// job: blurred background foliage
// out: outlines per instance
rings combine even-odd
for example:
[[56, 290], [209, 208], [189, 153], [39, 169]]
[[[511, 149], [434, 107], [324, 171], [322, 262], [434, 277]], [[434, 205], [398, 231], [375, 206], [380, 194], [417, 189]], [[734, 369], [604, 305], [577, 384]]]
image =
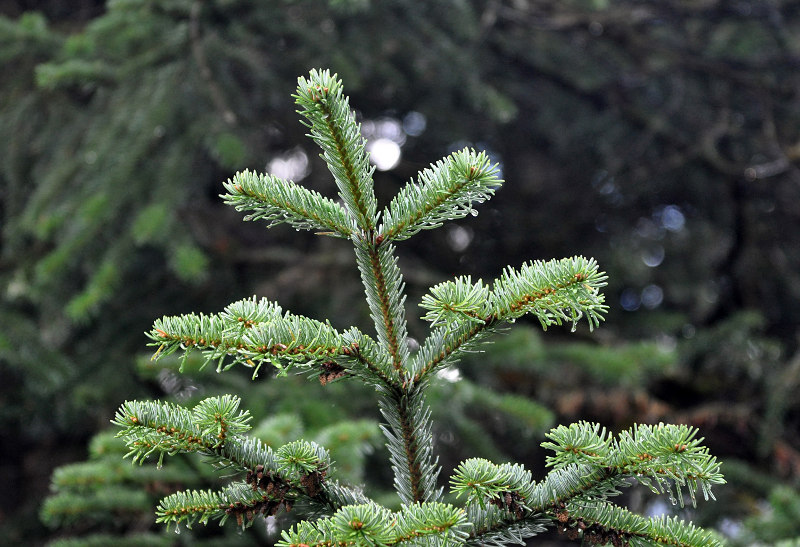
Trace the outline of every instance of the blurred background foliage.
[[[350, 382], [323, 387], [302, 378], [251, 382], [245, 371], [178, 375], [169, 363], [155, 368], [146, 360], [143, 333], [158, 315], [215, 310], [250, 293], [268, 297], [297, 313], [329, 318], [335, 327], [369, 326], [351, 250], [337, 241], [246, 222], [220, 202], [221, 182], [240, 169], [268, 170], [333, 196], [333, 186], [293, 109], [295, 79], [314, 67], [329, 67], [343, 79], [377, 165], [376, 188], [384, 203], [419, 170], [465, 144], [488, 150], [508, 182], [478, 216], [404, 242], [399, 249], [412, 305], [431, 285], [458, 273], [494, 279], [504, 265], [581, 253], [595, 257], [610, 276], [608, 321], [596, 333], [581, 332], [577, 340], [523, 325], [445, 375], [433, 396], [441, 458], [447, 468], [465, 457], [513, 458], [541, 472], [541, 433], [557, 423], [587, 418], [617, 430], [634, 422], [674, 421], [698, 426], [732, 484], [718, 490], [719, 503], [703, 504], [691, 517], [730, 536], [732, 544], [776, 543], [799, 536], [800, 305], [800, 6], [791, 0], [749, 1], [518, 0], [415, 2], [408, 0], [79, 0], [0, 0], [0, 222], [3, 228], [0, 255], [0, 446], [0, 535], [4, 543], [125, 544], [267, 542], [270, 529], [243, 536], [212, 530], [177, 538], [152, 525], [154, 500], [174, 488], [214, 481], [195, 462], [179, 460], [162, 470], [131, 468], [104, 430], [122, 400], [152, 396], [190, 402], [203, 395], [236, 390], [259, 420], [258, 435], [277, 444], [301, 434], [330, 446], [345, 478], [385, 487], [390, 484], [370, 397], [350, 394]], [[418, 311], [410, 309], [411, 336], [424, 337]], [[632, 498], [639, 509], [672, 511]]]

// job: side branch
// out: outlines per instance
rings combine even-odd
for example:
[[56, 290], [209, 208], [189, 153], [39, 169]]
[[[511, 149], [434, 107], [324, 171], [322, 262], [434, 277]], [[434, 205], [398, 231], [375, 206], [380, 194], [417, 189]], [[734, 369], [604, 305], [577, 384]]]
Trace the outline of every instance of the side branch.
[[435, 228], [442, 225], [444, 221], [460, 219], [477, 212], [471, 207], [475, 203], [481, 203], [490, 198], [503, 182], [498, 176], [498, 165], [492, 165], [485, 153], [478, 153], [467, 148], [453, 154], [422, 172], [417, 183], [409, 182], [395, 197], [383, 213], [384, 222], [381, 228], [381, 233], [386, 239], [395, 240], [407, 239], [421, 230]]
[[476, 458], [462, 462], [451, 480], [452, 491], [459, 496], [467, 494], [471, 520], [474, 524], [471, 544], [499, 538], [524, 537], [537, 534], [536, 524], [557, 522], [560, 529], [574, 539], [582, 537], [598, 544], [625, 542], [636, 539], [684, 547], [708, 547], [721, 545], [712, 534], [672, 518], [644, 518], [604, 500], [619, 493], [619, 489], [630, 485], [628, 478], [637, 474], [625, 473], [613, 467], [571, 464], [553, 471], [540, 483], [534, 483], [529, 472], [517, 464], [496, 465], [486, 460]]
[[337, 203], [312, 190], [307, 189], [291, 181], [281, 179], [271, 175], [264, 175], [245, 170], [235, 174], [233, 178], [222, 184], [229, 193], [222, 196], [226, 204], [234, 206], [240, 212], [251, 211], [243, 220], [266, 220], [269, 227], [285, 222], [297, 229], [318, 230], [321, 234], [347, 238], [353, 233], [352, 220], [345, 209]]
[[[206, 363], [217, 360], [219, 370], [227, 369], [237, 363], [253, 368], [258, 372], [259, 367], [265, 363], [271, 364], [282, 373], [292, 366], [306, 367], [311, 364], [346, 358], [356, 349], [353, 345], [358, 337], [357, 332], [346, 339], [329, 324], [282, 311], [280, 306], [265, 299], [258, 300], [254, 297], [233, 303], [216, 315], [190, 314], [178, 316], [167, 316], [155, 321], [152, 329], [148, 334], [157, 350], [153, 358], [158, 358], [177, 352], [182, 352], [184, 361], [195, 348], [202, 353]], [[226, 359], [232, 360], [228, 364], [222, 365]]]
[[343, 351], [344, 357], [337, 360], [349, 373], [358, 376], [370, 385], [383, 390], [391, 390], [397, 383], [397, 379], [391, 356], [386, 352], [385, 348], [378, 344], [368, 336], [363, 334], [357, 328], [353, 327], [344, 333], [343, 340], [350, 345]]
[[423, 318], [431, 322], [433, 326], [450, 325], [466, 320], [475, 322], [490, 321], [511, 321], [528, 313], [536, 316], [544, 329], [553, 324], [571, 323], [575, 326], [582, 317], [587, 319], [590, 329], [600, 324], [607, 307], [600, 289], [606, 285], [606, 275], [598, 271], [596, 261], [581, 257], [574, 257], [566, 259], [525, 263], [518, 269], [508, 267], [492, 285], [491, 289], [480, 280], [474, 283], [468, 275], [435, 285], [423, 298], [420, 306], [428, 311]]
[[428, 337], [420, 350], [415, 356], [410, 367], [411, 377], [414, 384], [418, 384], [429, 377], [431, 373], [456, 363], [460, 354], [476, 346], [479, 341], [497, 330], [498, 323], [493, 317], [486, 320], [474, 321], [463, 321], [455, 327], [441, 327]]

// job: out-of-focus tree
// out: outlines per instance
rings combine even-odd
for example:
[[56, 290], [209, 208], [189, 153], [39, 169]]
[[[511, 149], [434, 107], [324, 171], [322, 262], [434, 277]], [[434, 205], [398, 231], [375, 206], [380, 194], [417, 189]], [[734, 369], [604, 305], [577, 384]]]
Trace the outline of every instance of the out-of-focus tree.
[[[407, 1], [116, 0], [101, 9], [87, 1], [71, 14], [52, 2], [18, 2], [0, 21], [0, 220], [2, 224], [0, 344], [2, 415], [2, 452], [11, 455], [2, 482], [15, 491], [48, 475], [41, 468], [74, 457], [121, 399], [164, 391], [157, 383], [136, 383], [132, 356], [142, 347], [126, 333], [144, 331], [153, 316], [183, 307], [217, 309], [234, 295], [252, 292], [279, 298], [296, 310], [356, 324], [365, 314], [325, 297], [331, 282], [360, 291], [350, 258], [313, 236], [304, 239], [278, 230], [266, 235], [222, 208], [217, 183], [243, 167], [272, 170], [330, 196], [324, 169], [312, 150], [294, 147], [301, 139], [286, 94], [296, 75], [313, 66], [331, 67], [346, 81], [367, 137], [382, 144], [371, 152], [384, 160], [376, 179], [383, 200], [428, 161], [468, 142], [487, 148], [513, 182], [474, 223], [450, 225], [416, 246], [400, 246], [401, 260], [412, 266], [407, 279], [412, 298], [454, 271], [495, 277], [490, 265], [563, 254], [565, 248], [597, 257], [611, 275], [611, 315], [599, 343], [612, 348], [622, 340], [649, 340], [680, 356], [665, 372], [624, 380], [632, 384], [579, 392], [543, 381], [578, 357], [563, 355], [508, 387], [529, 394], [551, 385], [552, 407], [571, 416], [625, 424], [644, 408], [653, 416], [717, 426], [709, 435], [712, 451], [724, 460], [728, 452], [793, 485], [800, 474], [800, 444], [789, 433], [800, 429], [800, 408], [792, 394], [800, 382], [797, 353], [799, 278], [800, 118], [800, 10], [789, 0], [762, 2], [507, 1], [418, 3]], [[414, 270], [419, 258], [436, 268]], [[743, 512], [751, 498], [738, 498]], [[689, 403], [702, 393], [703, 406]]]

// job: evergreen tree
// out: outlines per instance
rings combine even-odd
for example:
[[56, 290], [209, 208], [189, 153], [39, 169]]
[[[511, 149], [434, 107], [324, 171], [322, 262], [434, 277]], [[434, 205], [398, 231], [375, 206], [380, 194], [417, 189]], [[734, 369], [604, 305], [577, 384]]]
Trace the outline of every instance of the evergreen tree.
[[[86, 440], [122, 396], [163, 394], [161, 380], [136, 383], [132, 365], [140, 333], [151, 317], [186, 309], [220, 309], [232, 294], [270, 293], [296, 311], [365, 326], [348, 296], [358, 289], [357, 274], [343, 280], [339, 299], [327, 302], [320, 287], [345, 272], [350, 256], [325, 238], [293, 238], [294, 249], [273, 248], [288, 238], [275, 231], [267, 243], [215, 207], [218, 179], [284, 154], [298, 142], [283, 93], [301, 67], [331, 66], [345, 78], [365, 117], [387, 116], [399, 122], [412, 110], [428, 119], [424, 134], [407, 137], [397, 169], [375, 174], [379, 199], [390, 199], [396, 187], [453, 143], [476, 143], [501, 159], [505, 177], [514, 181], [479, 218], [412, 239], [399, 249], [411, 302], [445, 272], [458, 271], [489, 279], [496, 264], [557, 255], [566, 247], [598, 259], [612, 275], [606, 292], [613, 320], [594, 337], [608, 344], [607, 363], [620, 363], [632, 354], [613, 350], [621, 340], [648, 340], [660, 350], [635, 356], [642, 364], [672, 362], [647, 374], [626, 373], [624, 387], [600, 376], [575, 346], [547, 351], [559, 335], [549, 334], [535, 374], [499, 363], [487, 368], [465, 363], [462, 382], [442, 388], [458, 395], [485, 381], [536, 398], [565, 421], [590, 417], [616, 431], [635, 421], [690, 423], [701, 428], [716, 455], [752, 466], [735, 477], [723, 502], [700, 507], [696, 521], [709, 525], [760, 512], [775, 484], [799, 484], [798, 430], [796, 304], [800, 258], [797, 231], [798, 11], [790, 0], [765, 3], [596, 1], [453, 3], [330, 1], [288, 2], [148, 0], [68, 3], [38, 0], [2, 3], [0, 22], [0, 188], [0, 221], [2, 225], [0, 341], [2, 453], [9, 455], [1, 476], [10, 493], [1, 500], [2, 529], [22, 527], [40, 534], [33, 507], [46, 488], [46, 466], [83, 457]], [[312, 157], [306, 186], [323, 192], [325, 183]], [[756, 470], [769, 470], [772, 485], [750, 489]], [[48, 19], [32, 12], [14, 20], [25, 9], [42, 9]], [[292, 277], [287, 264], [310, 275]], [[409, 330], [420, 330], [412, 315]]]
[[571, 537], [598, 544], [717, 545], [716, 536], [675, 518], [644, 518], [607, 501], [633, 479], [683, 505], [686, 491], [694, 505], [698, 490], [708, 500], [713, 485], [724, 483], [717, 460], [702, 445], [695, 428], [663, 424], [634, 426], [615, 437], [598, 425], [584, 422], [552, 429], [544, 446], [555, 453], [546, 460], [551, 472], [537, 483], [521, 464], [497, 464], [478, 457], [461, 462], [450, 479], [450, 492], [463, 500], [447, 502], [440, 485], [426, 392], [434, 377], [506, 324], [530, 313], [545, 328], [586, 319], [591, 329], [599, 324], [606, 309], [601, 291], [607, 279], [593, 260], [579, 257], [508, 267], [490, 284], [464, 276], [435, 285], [420, 303], [432, 330], [417, 352], [409, 348], [403, 284], [393, 243], [474, 213], [473, 206], [490, 198], [503, 183], [487, 154], [463, 149], [432, 165], [406, 186], [379, 213], [365, 143], [337, 76], [314, 70], [299, 80], [295, 100], [339, 190], [339, 202], [275, 176], [243, 171], [226, 182], [225, 202], [272, 226], [280, 223], [351, 241], [377, 335], [375, 339], [353, 327], [341, 332], [330, 324], [284, 311], [277, 303], [254, 297], [232, 303], [219, 313], [166, 316], [155, 322], [149, 334], [158, 358], [178, 352], [185, 358], [198, 351], [221, 372], [239, 364], [252, 369], [254, 378], [271, 366], [280, 376], [296, 370], [316, 377], [323, 385], [346, 378], [374, 387], [400, 506], [395, 512], [370, 499], [364, 491], [338, 482], [328, 452], [319, 444], [297, 439], [274, 450], [247, 434], [251, 417], [233, 394], [207, 398], [191, 408], [169, 403], [133, 401], [122, 404], [114, 420], [134, 462], [182, 453], [202, 453], [213, 466], [243, 477], [218, 490], [182, 490], [161, 500], [157, 521], [177, 525], [233, 520], [243, 528], [259, 516], [296, 510], [304, 520], [282, 533], [281, 545], [501, 545], [518, 543], [554, 525]]

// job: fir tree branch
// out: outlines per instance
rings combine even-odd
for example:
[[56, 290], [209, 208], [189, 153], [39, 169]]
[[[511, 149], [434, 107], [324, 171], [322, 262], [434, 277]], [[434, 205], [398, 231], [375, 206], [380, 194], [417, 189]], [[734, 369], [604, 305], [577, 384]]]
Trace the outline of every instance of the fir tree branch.
[[296, 484], [268, 470], [266, 466], [260, 465], [248, 472], [247, 480], [233, 483], [219, 491], [206, 490], [202, 491], [192, 490], [180, 491], [162, 499], [156, 511], [157, 522], [176, 525], [183, 524], [190, 529], [194, 523], [206, 524], [211, 520], [219, 520], [221, 526], [230, 517], [234, 517], [240, 527], [250, 526], [257, 515], [269, 516], [275, 514], [282, 509], [288, 513], [297, 505], [304, 507], [303, 515], [307, 517], [315, 513], [328, 514], [347, 505], [367, 502], [367, 498], [359, 491], [343, 487], [336, 482], [322, 481], [313, 472], [305, 476]]
[[435, 285], [428, 294], [424, 296], [420, 306], [428, 311], [423, 318], [431, 322], [433, 326], [446, 325], [465, 320], [473, 322], [511, 321], [527, 313], [535, 314], [544, 329], [553, 324], [560, 325], [565, 322], [576, 323], [585, 316], [591, 327], [597, 326], [607, 308], [604, 304], [604, 297], [598, 290], [605, 286], [606, 275], [599, 271], [595, 260], [582, 257], [574, 257], [566, 259], [525, 263], [518, 270], [510, 267], [506, 268], [500, 278], [494, 281], [491, 290], [480, 281], [473, 283], [468, 275]]
[[378, 344], [368, 336], [354, 327], [342, 334], [345, 342], [343, 351], [344, 357], [337, 359], [348, 372], [363, 379], [366, 383], [382, 389], [389, 389], [397, 383], [397, 375], [393, 365], [393, 359], [386, 351], [382, 345]]
[[448, 325], [437, 328], [427, 337], [419, 351], [414, 355], [409, 368], [411, 381], [415, 383], [422, 383], [437, 371], [456, 364], [464, 353], [475, 350], [483, 339], [497, 331], [499, 326], [497, 322], [493, 320], [487, 322], [468, 320], [453, 321]]
[[291, 510], [293, 502], [287, 496], [288, 487], [274, 487], [268, 492], [254, 488], [246, 482], [234, 482], [219, 491], [206, 490], [202, 491], [190, 490], [177, 492], [162, 499], [156, 511], [156, 522], [176, 525], [183, 524], [190, 529], [195, 522], [206, 524], [211, 520], [219, 520], [221, 526], [232, 516], [239, 526], [243, 528], [250, 524], [257, 515], [271, 516], [277, 513], [280, 509]]
[[330, 463], [330, 457], [325, 449], [316, 444], [305, 441], [293, 441], [282, 446], [275, 452], [258, 439], [244, 436], [249, 427], [250, 413], [238, 410], [240, 401], [238, 397], [227, 395], [204, 399], [191, 410], [168, 402], [130, 401], [122, 404], [112, 422], [122, 429], [116, 436], [124, 439], [134, 463], [141, 463], [152, 454], [158, 453], [161, 464], [164, 455], [193, 452], [202, 454], [218, 468], [252, 472], [260, 467], [263, 471], [291, 484], [303, 486], [312, 498], [322, 485], [308, 483], [310, 474], [318, 473], [317, 482], [326, 474]]
[[328, 71], [312, 70], [307, 79], [303, 77], [298, 78], [297, 94], [293, 96], [301, 108], [300, 113], [307, 119], [311, 137], [323, 150], [323, 156], [335, 180], [346, 208], [364, 234], [370, 234], [374, 232], [377, 215], [377, 204], [372, 183], [372, 174], [375, 169], [370, 167], [364, 140], [360, 133], [360, 127], [355, 121], [355, 116], [349, 107], [349, 100], [343, 93], [343, 88], [340, 80]]
[[166, 316], [156, 321], [148, 335], [153, 341], [150, 345], [159, 347], [153, 358], [157, 359], [178, 351], [183, 352], [183, 361], [194, 350], [201, 351], [207, 362], [218, 361], [218, 370], [224, 370], [238, 363], [257, 368], [266, 361], [284, 373], [292, 366], [302, 366], [319, 375], [321, 382], [326, 383], [349, 373], [358, 376], [373, 385], [388, 386], [396, 384], [398, 377], [392, 366], [392, 360], [381, 346], [354, 327], [340, 335], [329, 324], [283, 312], [280, 306], [268, 300], [253, 297], [232, 303], [217, 315], [191, 314], [179, 316]]
[[464, 511], [451, 505], [435, 502], [421, 503], [404, 506], [397, 516], [395, 535], [399, 543], [410, 542], [415, 543], [419, 540], [429, 538], [433, 541], [427, 544], [440, 545], [460, 544], [467, 536], [466, 530], [468, 525]]
[[541, 483], [533, 483], [529, 472], [517, 464], [497, 465], [482, 459], [467, 460], [457, 468], [451, 480], [451, 490], [459, 496], [466, 495], [469, 503], [488, 510], [490, 504], [505, 511], [508, 522], [543, 517], [551, 518], [565, 531], [576, 538], [581, 535], [594, 543], [618, 542], [642, 545], [661, 544], [686, 546], [719, 545], [713, 535], [676, 519], [646, 519], [605, 501], [619, 493], [619, 489], [630, 485], [627, 479], [634, 477], [658, 493], [668, 493], [673, 500], [682, 500], [681, 489], [687, 486], [695, 503], [694, 492], [700, 487], [709, 498], [711, 485], [724, 483], [716, 461], [700, 443], [694, 428], [661, 424], [655, 427], [639, 425], [621, 433], [616, 441], [596, 424], [582, 422], [568, 427], [558, 426], [547, 435], [556, 442], [543, 443], [544, 447], [554, 449], [557, 455], [548, 458], [548, 464], [555, 467]]
[[421, 173], [417, 184], [409, 183], [397, 194], [383, 213], [384, 222], [379, 231], [385, 239], [394, 240], [407, 239], [421, 230], [439, 227], [444, 221], [459, 219], [476, 212], [472, 207], [472, 203], [481, 203], [490, 198], [503, 182], [497, 175], [499, 171], [497, 165], [492, 165], [484, 152], [479, 153], [466, 148], [445, 158]]
[[532, 496], [533, 484], [531, 474], [518, 464], [509, 464], [497, 465], [487, 460], [479, 458], [473, 458], [463, 462], [457, 467], [451, 480], [451, 491], [459, 496], [466, 494], [468, 498], [468, 503], [476, 503], [484, 505], [486, 502], [503, 507], [509, 505], [504, 499], [507, 492], [513, 492], [520, 507]]
[[276, 547], [323, 547], [333, 545], [345, 547], [412, 545], [435, 545], [445, 547], [463, 544], [467, 537], [468, 525], [465, 512], [461, 509], [443, 503], [429, 503], [405, 505], [396, 514], [372, 502], [364, 504], [346, 506], [327, 518], [320, 519], [315, 522], [304, 521], [284, 532]]
[[[201, 351], [207, 362], [218, 361], [218, 370], [227, 369], [237, 363], [254, 368], [254, 378], [263, 363], [271, 364], [283, 374], [293, 366], [306, 366], [334, 361], [341, 356], [346, 356], [353, 353], [352, 341], [347, 340], [328, 324], [282, 311], [280, 306], [265, 299], [252, 298], [238, 301], [228, 306], [219, 314], [190, 314], [178, 316], [166, 316], [156, 321], [148, 335], [153, 341], [152, 346], [158, 346], [154, 359], [179, 351], [183, 351], [183, 361], [195, 349]], [[223, 367], [226, 358], [230, 358], [230, 362]]]
[[244, 220], [266, 220], [269, 227], [286, 222], [296, 229], [317, 230], [323, 234], [349, 238], [354, 230], [353, 222], [347, 212], [337, 203], [291, 181], [287, 181], [268, 174], [259, 174], [246, 170], [237, 174], [223, 184], [229, 193], [222, 195], [226, 204], [234, 206], [239, 212], [252, 211]]
[[209, 490], [202, 491], [189, 490], [185, 491], [179, 491], [163, 499], [156, 510], [156, 522], [161, 523], [174, 524], [184, 523], [189, 530], [195, 522], [206, 524], [213, 518], [223, 519], [226, 506], [225, 501], [220, 493]]
[[[116, 436], [124, 439], [129, 449], [127, 456], [132, 456], [133, 461], [141, 464], [151, 454], [158, 453], [160, 466], [165, 454], [173, 455], [179, 452], [197, 452], [216, 457], [219, 462], [230, 461], [242, 467], [248, 467], [268, 457], [262, 446], [247, 446], [247, 451], [237, 450], [242, 447], [240, 434], [249, 430], [249, 411], [237, 412], [240, 401], [238, 397], [226, 395], [221, 397], [214, 397], [203, 400], [191, 411], [182, 406], [166, 402], [128, 401], [122, 404], [111, 422], [123, 429]], [[226, 451], [224, 455], [219, 452], [224, 447]]]
[[589, 324], [590, 329], [598, 325], [607, 309], [603, 294], [598, 290], [606, 285], [607, 274], [598, 271], [598, 266], [594, 259], [587, 259], [581, 256], [566, 259], [525, 263], [518, 270], [508, 267], [492, 286], [492, 298], [490, 310], [493, 316], [500, 320], [509, 321], [530, 312], [536, 316], [544, 329], [553, 324], [561, 325], [564, 321], [573, 323], [573, 329], [581, 318], [585, 317]]
[[721, 544], [713, 534], [673, 518], [643, 518], [604, 500], [619, 493], [618, 488], [629, 485], [623, 476], [616, 476], [612, 470], [573, 465], [552, 471], [542, 483], [534, 484], [530, 479], [530, 474], [517, 465], [504, 464], [499, 466], [485, 460], [474, 459], [461, 463], [452, 480], [453, 491], [460, 495], [467, 492], [470, 500], [468, 504], [470, 520], [474, 525], [469, 544], [504, 545], [508, 543], [524, 543], [523, 540], [544, 530], [544, 526], [554, 523], [573, 540], [582, 537], [594, 544], [671, 545], [686, 547], [717, 546]]
[[601, 545], [608, 544], [638, 546], [712, 547], [720, 547], [724, 545], [716, 534], [696, 527], [694, 525], [666, 515], [652, 518], [646, 518], [614, 505], [601, 501], [584, 502], [568, 504], [559, 515], [559, 529], [571, 539], [583, 538], [586, 543]]
[[419, 307], [429, 310], [423, 319], [430, 321], [432, 327], [454, 324], [464, 320], [476, 323], [484, 323], [492, 318], [488, 311], [491, 292], [480, 278], [474, 284], [470, 276], [460, 276], [451, 281], [443, 282], [431, 288], [429, 294], [424, 295]]
[[298, 506], [303, 506], [299, 511], [307, 520], [328, 516], [333, 512], [347, 505], [356, 505], [368, 503], [369, 499], [360, 488], [356, 488], [345, 486], [334, 480], [325, 480], [322, 486], [323, 491], [321, 495], [316, 497], [298, 497], [296, 501]]
[[534, 485], [525, 503], [528, 508], [533, 511], [550, 515], [557, 518], [564, 505], [575, 500], [605, 499], [621, 494], [620, 488], [631, 486], [627, 479], [628, 475], [621, 474], [616, 470], [575, 464], [564, 468], [553, 470], [540, 482]]
[[696, 490], [701, 490], [706, 500], [713, 499], [712, 486], [726, 483], [719, 470], [720, 464], [701, 443], [703, 439], [696, 439], [697, 429], [682, 425], [660, 424], [653, 426], [640, 424], [620, 433], [616, 441], [596, 424], [581, 422], [567, 426], [559, 426], [546, 435], [554, 442], [545, 442], [541, 446], [554, 450], [556, 455], [548, 457], [546, 463], [558, 469], [573, 464], [583, 464], [605, 468], [619, 474], [632, 476], [658, 494], [667, 493], [673, 502], [684, 504], [682, 489], [686, 487], [690, 495], [692, 504], [696, 505]]
[[478, 503], [469, 503], [467, 507], [467, 519], [472, 525], [468, 540], [464, 545], [478, 547], [504, 547], [510, 544], [526, 545], [525, 540], [546, 531], [551, 523], [551, 519], [535, 514], [531, 514], [519, 519], [514, 515], [495, 505], [484, 506]]
[[422, 317], [437, 327], [425, 341], [421, 349], [414, 357], [409, 368], [414, 382], [422, 381], [432, 372], [456, 363], [463, 352], [473, 350], [481, 340], [498, 329], [503, 322], [511, 321], [526, 313], [536, 315], [545, 330], [550, 324], [575, 323], [582, 317], [586, 317], [591, 328], [599, 323], [606, 308], [603, 295], [598, 290], [605, 285], [605, 274], [598, 271], [596, 262], [580, 257], [525, 264], [518, 270], [509, 267], [493, 284], [491, 291], [480, 279], [474, 283], [470, 276], [461, 276], [452, 281], [443, 282], [431, 288], [430, 293], [423, 296], [420, 307], [429, 311]]
[[367, 499], [360, 492], [326, 481], [331, 459], [327, 451], [318, 445], [304, 441], [296, 441], [283, 445], [274, 452], [259, 440], [242, 436], [248, 429], [249, 413], [238, 411], [239, 399], [230, 395], [205, 399], [190, 410], [175, 404], [155, 402], [127, 402], [121, 406], [113, 423], [123, 429], [117, 435], [125, 440], [134, 462], [141, 463], [151, 455], [157, 452], [160, 466], [165, 455], [194, 452], [202, 454], [218, 468], [248, 473], [245, 480], [219, 492], [205, 491], [180, 492], [163, 499], [158, 510], [159, 522], [191, 525], [195, 522], [207, 523], [210, 518], [224, 520], [233, 514], [241, 525], [259, 514], [273, 514], [282, 508], [288, 511], [299, 500], [309, 507], [330, 510]]

